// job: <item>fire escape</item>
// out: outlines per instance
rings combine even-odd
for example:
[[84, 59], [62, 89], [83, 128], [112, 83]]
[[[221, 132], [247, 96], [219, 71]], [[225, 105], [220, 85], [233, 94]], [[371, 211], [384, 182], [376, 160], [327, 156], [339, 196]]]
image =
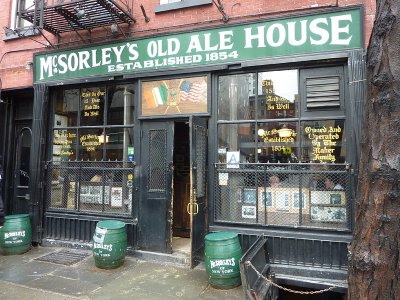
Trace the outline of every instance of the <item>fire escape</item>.
[[[137, 21], [131, 16], [132, 9], [128, 4], [121, 1], [117, 2], [114, 0], [82, 0], [78, 1], [58, 0], [36, 0], [33, 9], [24, 10], [20, 12], [20, 17], [32, 24], [33, 29], [39, 31], [46, 39], [50, 43], [42, 32], [44, 30], [60, 38], [63, 33], [75, 32], [83, 42], [91, 42], [90, 36], [93, 30], [104, 27], [110, 36], [121, 35], [126, 38], [129, 33], [129, 27]], [[86, 31], [89, 35], [81, 34]]]

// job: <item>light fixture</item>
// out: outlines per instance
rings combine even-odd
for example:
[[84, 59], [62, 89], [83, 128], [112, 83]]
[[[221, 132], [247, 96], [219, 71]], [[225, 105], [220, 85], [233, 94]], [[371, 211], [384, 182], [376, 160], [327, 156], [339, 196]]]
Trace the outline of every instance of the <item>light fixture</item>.
[[257, 132], [258, 136], [262, 136], [260, 137], [264, 136], [265, 132], [265, 130], [261, 128], [260, 129], [259, 128]]
[[117, 34], [118, 32], [118, 25], [115, 23], [111, 25], [111, 33], [113, 34]]
[[33, 62], [31, 61], [27, 61], [25, 64], [25, 69], [29, 71], [30, 70], [32, 70]]
[[110, 136], [106, 135], [106, 139], [104, 141], [104, 131], [102, 134], [98, 136], [99, 143], [102, 144], [105, 142], [108, 143], [109, 141], [109, 137]]
[[76, 13], [76, 17], [80, 20], [80, 19], [85, 18], [85, 10], [79, 8], [81, 7], [77, 6], [74, 9]]
[[292, 129], [286, 127], [286, 124], [285, 126], [284, 124], [282, 128], [278, 130], [278, 133], [279, 137], [291, 137], [292, 135]]

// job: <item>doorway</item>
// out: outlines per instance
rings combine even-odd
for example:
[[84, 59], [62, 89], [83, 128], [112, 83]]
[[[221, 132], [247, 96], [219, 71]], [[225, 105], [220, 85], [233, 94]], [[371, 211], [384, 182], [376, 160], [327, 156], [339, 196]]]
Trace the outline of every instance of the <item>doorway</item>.
[[202, 258], [206, 221], [206, 173], [207, 149], [207, 119], [199, 117], [192, 116], [185, 120], [143, 121], [142, 128], [141, 151], [140, 157], [141, 169], [141, 195], [139, 205], [139, 230], [138, 245], [140, 249], [145, 250], [165, 253], [184, 252], [190, 254], [191, 267], [197, 265]]
[[16, 135], [15, 144], [14, 172], [13, 193], [13, 200], [11, 204], [11, 210], [12, 214], [30, 214], [31, 210], [30, 181], [30, 155], [32, 132], [29, 123], [23, 122], [15, 124], [15, 137]]
[[173, 163], [174, 167], [173, 182], [173, 214], [172, 231], [173, 235], [172, 242], [172, 249], [173, 253], [181, 253], [185, 255], [190, 255], [190, 215], [187, 210], [190, 200], [190, 156], [189, 125], [187, 121], [185, 122], [174, 122], [174, 148]]

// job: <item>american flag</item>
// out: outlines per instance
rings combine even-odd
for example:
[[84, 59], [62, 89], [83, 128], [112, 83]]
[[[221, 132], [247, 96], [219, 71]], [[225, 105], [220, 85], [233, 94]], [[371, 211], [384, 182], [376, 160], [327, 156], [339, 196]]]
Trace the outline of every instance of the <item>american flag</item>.
[[205, 93], [207, 86], [205, 82], [197, 82], [193, 83], [189, 81], [185, 80], [180, 86], [180, 100], [183, 102], [188, 101], [196, 103], [201, 101], [205, 101], [207, 99], [202, 99], [203, 95]]

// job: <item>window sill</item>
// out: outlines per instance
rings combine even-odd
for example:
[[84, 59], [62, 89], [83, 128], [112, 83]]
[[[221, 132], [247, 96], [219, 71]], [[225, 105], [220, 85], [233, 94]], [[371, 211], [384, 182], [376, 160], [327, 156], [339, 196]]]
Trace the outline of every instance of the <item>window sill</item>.
[[174, 10], [192, 7], [196, 6], [207, 5], [212, 4], [212, 0], [183, 0], [183, 1], [171, 3], [167, 4], [159, 5], [155, 8], [155, 13], [159, 13]]
[[32, 36], [38, 35], [39, 34], [39, 30], [37, 29], [30, 28], [28, 29], [17, 29], [10, 33], [5, 33], [3, 36], [3, 41], [13, 40], [27, 37]]

